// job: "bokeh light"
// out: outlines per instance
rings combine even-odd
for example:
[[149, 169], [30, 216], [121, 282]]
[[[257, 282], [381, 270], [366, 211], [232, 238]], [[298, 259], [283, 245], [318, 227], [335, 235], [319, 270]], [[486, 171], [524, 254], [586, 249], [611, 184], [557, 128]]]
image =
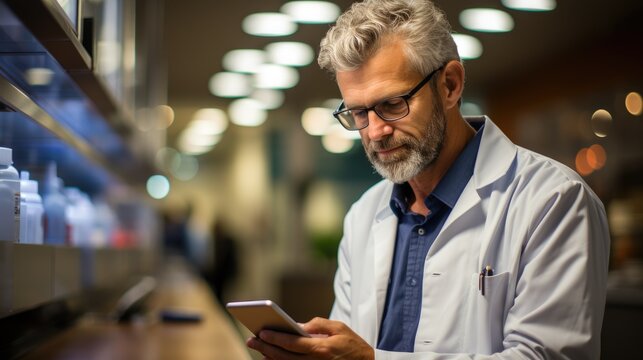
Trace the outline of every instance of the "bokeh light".
[[629, 113], [636, 116], [640, 115], [643, 111], [643, 100], [640, 94], [636, 92], [631, 92], [626, 95], [625, 104], [626, 108]]
[[166, 197], [169, 193], [170, 189], [170, 182], [165, 176], [161, 175], [152, 175], [148, 180], [146, 185], [147, 191], [150, 196], [155, 199], [162, 199]]
[[588, 164], [587, 159], [587, 154], [588, 150], [587, 148], [583, 148], [577, 153], [575, 161], [576, 171], [582, 176], [587, 176], [593, 172], [593, 171], [592, 167]]
[[594, 112], [591, 118], [591, 123], [594, 134], [598, 137], [602, 138], [607, 136], [612, 123], [612, 115], [607, 111], [603, 109], [599, 109]]
[[605, 149], [599, 144], [595, 144], [590, 146], [587, 150], [586, 157], [586, 161], [589, 166], [594, 170], [598, 170], [602, 168], [605, 164], [607, 159]]

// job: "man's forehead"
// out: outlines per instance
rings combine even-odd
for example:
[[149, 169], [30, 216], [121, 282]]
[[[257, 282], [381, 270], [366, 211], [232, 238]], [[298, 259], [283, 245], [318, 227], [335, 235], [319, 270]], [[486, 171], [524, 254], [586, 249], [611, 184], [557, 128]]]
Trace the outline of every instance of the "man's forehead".
[[338, 72], [336, 77], [338, 86], [344, 100], [347, 106], [366, 106], [379, 101], [393, 96], [397, 96], [410, 90], [415, 84], [420, 76], [408, 68], [394, 67], [388, 67], [374, 68], [372, 67], [368, 69], [361, 68], [353, 71]]

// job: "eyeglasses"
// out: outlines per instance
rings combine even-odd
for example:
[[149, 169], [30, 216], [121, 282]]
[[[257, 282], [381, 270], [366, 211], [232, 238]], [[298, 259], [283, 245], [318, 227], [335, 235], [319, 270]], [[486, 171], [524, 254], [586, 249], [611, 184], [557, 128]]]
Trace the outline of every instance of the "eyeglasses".
[[342, 126], [348, 130], [360, 130], [369, 126], [368, 114], [372, 109], [383, 121], [395, 121], [403, 118], [408, 115], [410, 111], [408, 101], [416, 93], [431, 79], [433, 75], [445, 66], [441, 66], [430, 73], [416, 86], [411, 90], [407, 94], [386, 99], [378, 103], [371, 107], [366, 107], [347, 109], [345, 107], [344, 101], [342, 101], [337, 109], [333, 112], [333, 116], [340, 122]]

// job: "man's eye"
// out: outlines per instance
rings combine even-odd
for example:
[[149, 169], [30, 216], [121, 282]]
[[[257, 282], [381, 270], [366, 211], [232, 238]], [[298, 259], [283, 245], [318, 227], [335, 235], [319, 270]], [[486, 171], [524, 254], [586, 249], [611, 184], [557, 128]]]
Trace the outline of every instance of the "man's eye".
[[405, 106], [405, 104], [404, 99], [400, 98], [391, 98], [393, 99], [389, 99], [384, 102], [380, 104], [381, 107], [390, 109], [394, 109], [396, 108]]
[[352, 110], [352, 113], [353, 117], [358, 118], [363, 118], [368, 116], [367, 113], [368, 112], [364, 109], [354, 109], [356, 110]]

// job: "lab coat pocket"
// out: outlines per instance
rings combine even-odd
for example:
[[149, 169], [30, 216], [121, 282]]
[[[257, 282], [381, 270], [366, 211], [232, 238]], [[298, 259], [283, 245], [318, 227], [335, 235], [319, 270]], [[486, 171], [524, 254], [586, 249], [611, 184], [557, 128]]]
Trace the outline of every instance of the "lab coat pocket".
[[473, 307], [471, 317], [474, 323], [471, 329], [476, 329], [475, 334], [469, 334], [477, 339], [477, 351], [490, 354], [501, 350], [503, 346], [502, 342], [504, 337], [503, 332], [503, 328], [505, 313], [507, 288], [509, 277], [508, 271], [491, 276], [486, 276], [481, 279], [478, 273], [472, 275], [471, 284], [474, 294], [472, 303]]

